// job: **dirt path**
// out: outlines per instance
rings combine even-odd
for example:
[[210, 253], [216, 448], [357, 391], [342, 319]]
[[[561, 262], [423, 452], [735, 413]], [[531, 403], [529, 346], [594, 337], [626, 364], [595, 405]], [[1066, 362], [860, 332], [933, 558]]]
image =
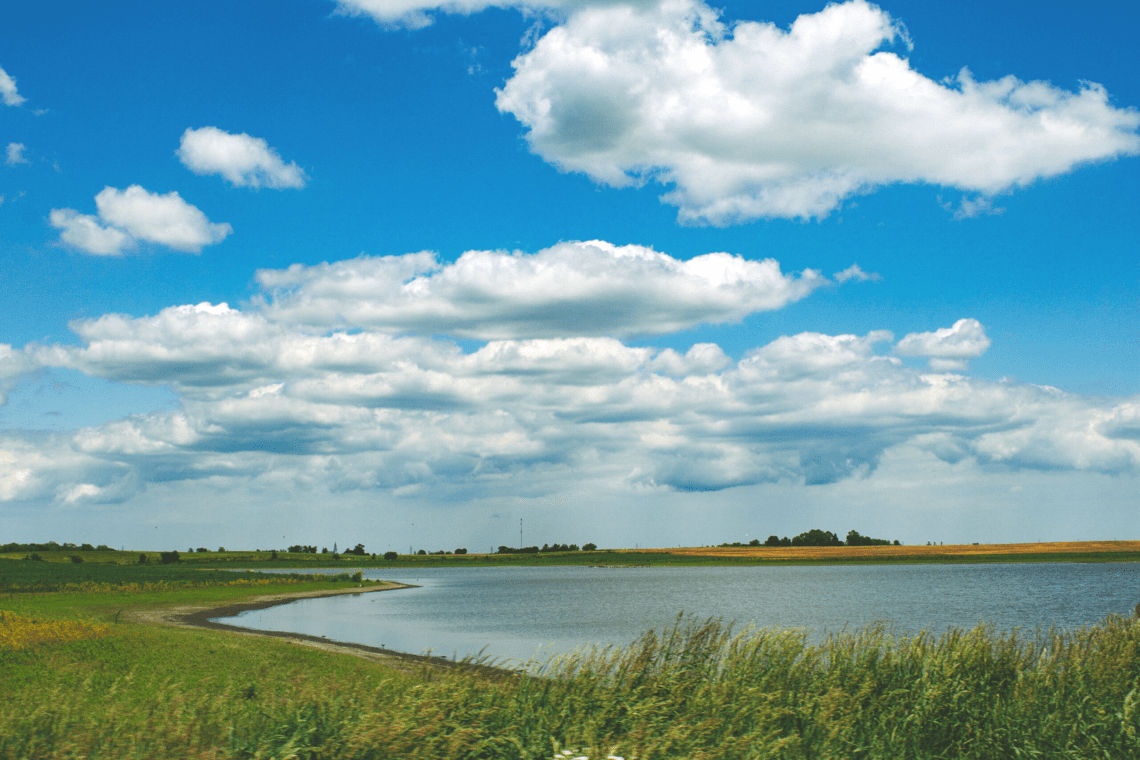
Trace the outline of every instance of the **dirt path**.
[[300, 633], [256, 630], [214, 621], [211, 618], [231, 617], [245, 611], [263, 609], [305, 598], [319, 598], [413, 588], [417, 586], [392, 582], [334, 590], [281, 593], [254, 597], [245, 602], [218, 607], [183, 605], [126, 611], [123, 617], [134, 622], [177, 627], [194, 627], [228, 632], [239, 635], [278, 638], [294, 644], [313, 647], [325, 651], [351, 655], [405, 671], [416, 670], [424, 666], [441, 667], [454, 667], [459, 665], [443, 658], [409, 654], [350, 642], [340, 642]]

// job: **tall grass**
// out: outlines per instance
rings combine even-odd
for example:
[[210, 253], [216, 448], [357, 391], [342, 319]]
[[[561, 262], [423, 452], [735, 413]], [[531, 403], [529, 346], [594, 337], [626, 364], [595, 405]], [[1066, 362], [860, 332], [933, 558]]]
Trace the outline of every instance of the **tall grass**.
[[680, 620], [671, 630], [648, 632], [629, 647], [583, 651], [551, 660], [537, 674], [487, 676], [485, 672], [424, 670], [416, 679], [326, 681], [298, 678], [295, 684], [218, 681], [213, 687], [182, 688], [174, 671], [147, 700], [133, 699], [131, 676], [45, 691], [42, 698], [0, 702], [0, 758], [127, 757], [278, 758], [566, 758], [566, 747], [596, 760], [611, 754], [630, 760], [690, 758], [1140, 758], [1140, 626], [1132, 620], [1114, 617], [1075, 632], [1002, 633], [986, 627], [899, 638], [880, 626], [836, 635], [810, 646], [804, 632], [749, 629], [737, 634], [719, 621]]

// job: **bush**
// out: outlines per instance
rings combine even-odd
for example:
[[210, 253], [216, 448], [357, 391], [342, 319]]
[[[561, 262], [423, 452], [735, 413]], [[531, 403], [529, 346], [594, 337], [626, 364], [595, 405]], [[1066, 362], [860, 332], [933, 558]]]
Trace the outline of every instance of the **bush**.
[[70, 561], [76, 564], [83, 563], [84, 561], [83, 557], [78, 555], [70, 555]]
[[457, 548], [454, 553], [456, 555], [465, 555], [468, 553], [466, 548]]
[[393, 561], [398, 559], [398, 553], [394, 551], [389, 551], [384, 553], [383, 559], [387, 561]]
[[148, 556], [144, 553], [140, 553], [138, 560], [138, 565], [146, 565], [150, 562]]
[[587, 543], [582, 546], [582, 551], [586, 551], [589, 552], [598, 550], [596, 544], [592, 543]]
[[160, 564], [174, 564], [180, 562], [180, 554], [176, 551], [169, 552], [160, 552]]
[[425, 556], [427, 554], [426, 550], [422, 549], [418, 550], [417, 555]]
[[358, 571], [351, 576], [351, 580], [360, 583], [363, 579], [363, 575], [362, 571]]

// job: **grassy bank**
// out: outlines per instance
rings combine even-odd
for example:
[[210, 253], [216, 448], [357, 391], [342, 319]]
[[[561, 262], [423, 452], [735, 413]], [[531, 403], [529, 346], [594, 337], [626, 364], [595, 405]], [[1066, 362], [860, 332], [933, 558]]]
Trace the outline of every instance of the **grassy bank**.
[[680, 621], [673, 630], [648, 633], [626, 649], [581, 654], [549, 662], [539, 676], [497, 676], [435, 668], [402, 672], [368, 661], [267, 638], [131, 623], [130, 609], [163, 605], [226, 605], [258, 594], [343, 588], [344, 581], [217, 585], [27, 593], [0, 595], [0, 650], [0, 758], [550, 758], [567, 747], [597, 759], [611, 752], [626, 758], [899, 758], [1124, 757], [1140, 755], [1140, 625], [1118, 617], [1070, 634], [1010, 635], [982, 629], [900, 639], [871, 628], [808, 647], [800, 632], [755, 630], [736, 634], [717, 621]]

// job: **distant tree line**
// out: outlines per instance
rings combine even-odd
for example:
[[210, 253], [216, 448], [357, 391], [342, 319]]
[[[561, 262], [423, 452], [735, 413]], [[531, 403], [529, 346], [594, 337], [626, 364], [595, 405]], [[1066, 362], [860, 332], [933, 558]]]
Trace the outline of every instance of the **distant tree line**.
[[746, 546], [791, 547], [867, 546], [888, 545], [901, 545], [898, 540], [879, 539], [863, 536], [854, 530], [849, 531], [845, 541], [840, 540], [835, 533], [818, 529], [811, 529], [792, 538], [771, 535], [763, 544], [756, 538], [745, 544], [738, 542], [721, 544], [720, 547], [742, 547]]
[[32, 543], [27, 544], [11, 543], [0, 545], [0, 553], [21, 552], [58, 551], [72, 550], [89, 551], [117, 551], [112, 548], [103, 544], [96, 546], [86, 543], [78, 545], [71, 543], [59, 544], [55, 541], [40, 544]]
[[498, 554], [531, 554], [559, 552], [596, 551], [597, 547], [592, 543], [588, 543], [580, 547], [575, 544], [557, 544], [549, 545], [545, 544], [540, 548], [536, 546], [517, 548], [502, 546], [498, 546]]

